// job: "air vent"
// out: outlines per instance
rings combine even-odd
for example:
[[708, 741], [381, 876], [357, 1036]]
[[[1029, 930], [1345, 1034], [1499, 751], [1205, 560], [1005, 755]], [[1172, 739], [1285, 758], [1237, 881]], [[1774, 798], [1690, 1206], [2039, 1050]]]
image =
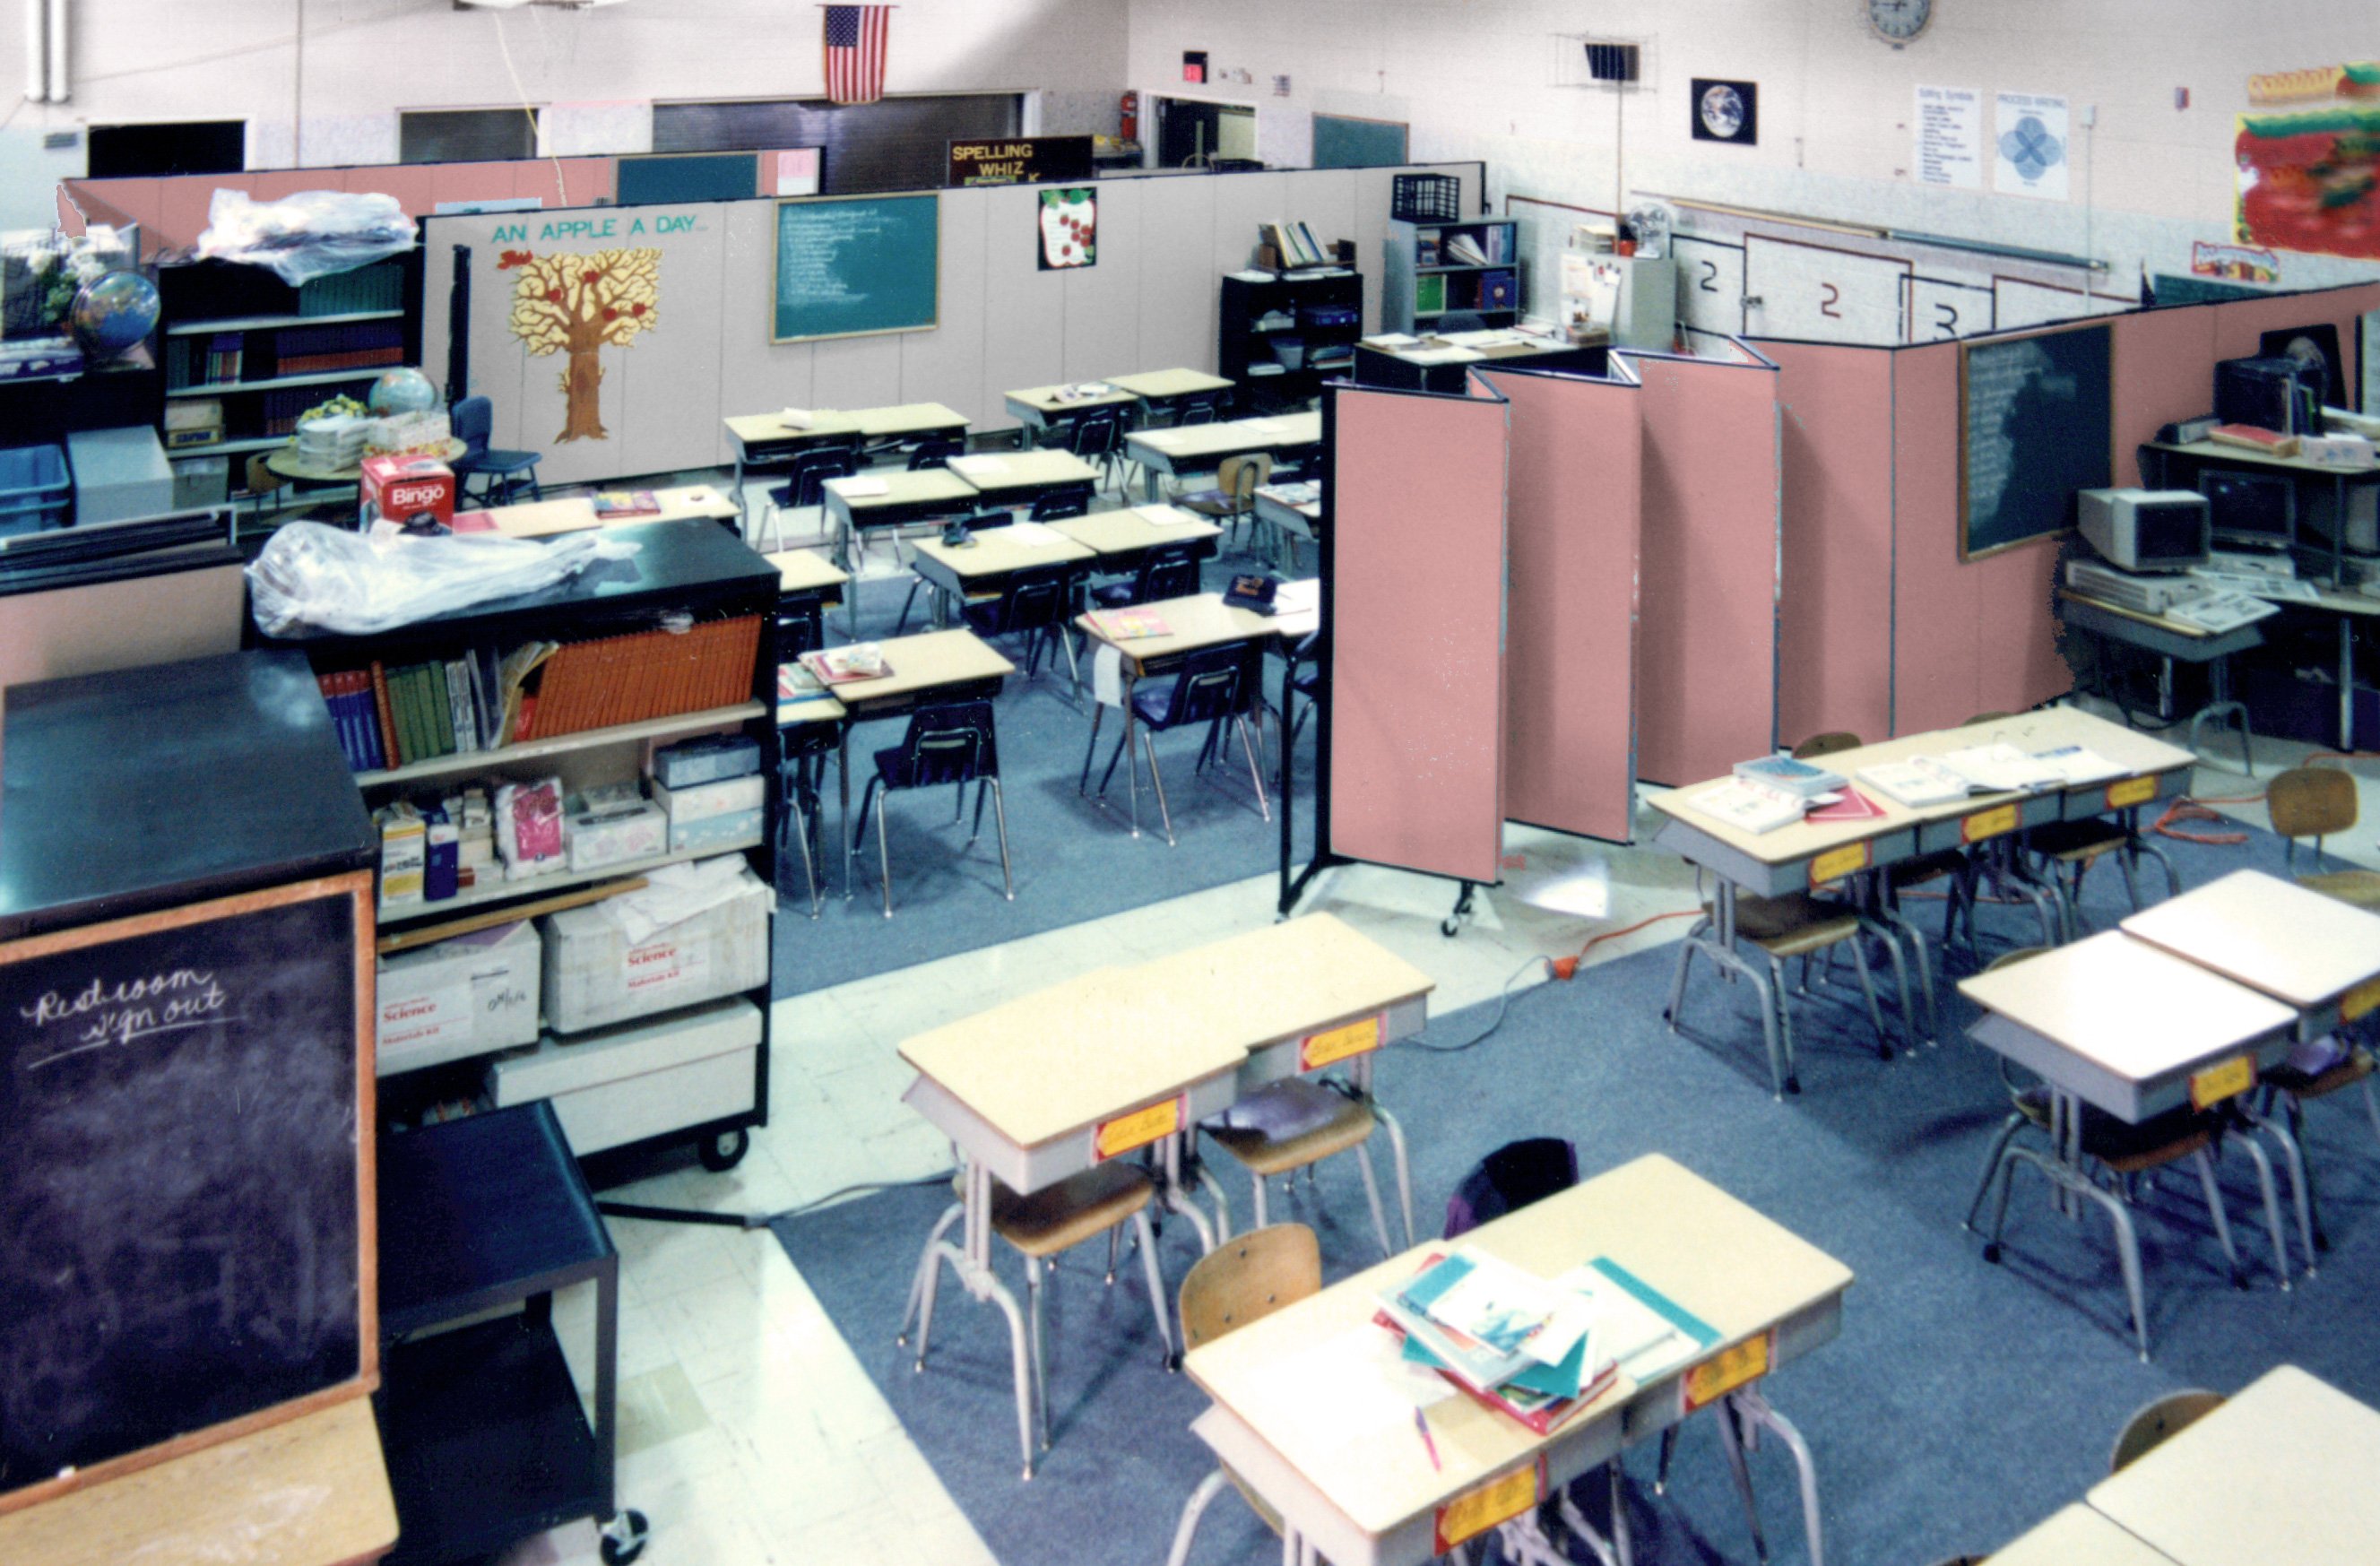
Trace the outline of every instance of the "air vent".
[[1633, 83], [1639, 79], [1640, 52], [1637, 43], [1588, 41], [1584, 44], [1589, 77], [1596, 81]]

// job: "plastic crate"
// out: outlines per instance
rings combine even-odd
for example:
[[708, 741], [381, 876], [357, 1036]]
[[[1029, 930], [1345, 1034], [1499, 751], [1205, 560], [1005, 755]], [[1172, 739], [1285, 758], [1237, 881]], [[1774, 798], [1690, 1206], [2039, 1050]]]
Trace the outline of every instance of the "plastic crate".
[[1417, 223], [1456, 222], [1461, 220], [1460, 182], [1456, 176], [1439, 175], [1400, 175], [1393, 176], [1391, 217], [1396, 220]]
[[64, 525], [71, 487], [63, 450], [58, 445], [45, 443], [0, 450], [0, 537]]

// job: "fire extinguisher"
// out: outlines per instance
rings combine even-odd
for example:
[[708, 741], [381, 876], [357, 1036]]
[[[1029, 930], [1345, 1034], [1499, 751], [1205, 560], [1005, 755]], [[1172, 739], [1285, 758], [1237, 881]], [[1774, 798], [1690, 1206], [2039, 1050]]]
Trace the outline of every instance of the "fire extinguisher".
[[1127, 142], [1138, 140], [1139, 102], [1137, 91], [1126, 91], [1122, 94], [1121, 103], [1120, 140]]

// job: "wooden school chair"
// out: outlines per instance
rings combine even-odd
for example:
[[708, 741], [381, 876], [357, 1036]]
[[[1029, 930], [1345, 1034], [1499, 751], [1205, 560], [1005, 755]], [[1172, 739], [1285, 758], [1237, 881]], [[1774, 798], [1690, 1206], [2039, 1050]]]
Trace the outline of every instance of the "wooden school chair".
[[1216, 487], [1182, 497], [1176, 504], [1188, 510], [1216, 521], [1224, 528], [1226, 542], [1230, 542], [1234, 529], [1244, 525], [1253, 528], [1256, 520], [1255, 490], [1268, 481], [1272, 467], [1271, 455], [1260, 453], [1225, 457], [1219, 467]]
[[[1197, 1348], [1320, 1292], [1321, 1269], [1318, 1241], [1313, 1230], [1294, 1222], [1259, 1228], [1229, 1240], [1197, 1262], [1184, 1277], [1178, 1297], [1184, 1352]], [[1166, 1566], [1184, 1566], [1204, 1511], [1227, 1486], [1237, 1490], [1258, 1517], [1278, 1536], [1282, 1520], [1227, 1465], [1220, 1464], [1194, 1489], [1182, 1510]]]
[[2155, 1450], [2167, 1439], [2222, 1405], [2228, 1400], [2223, 1393], [2203, 1390], [2188, 1390], [2166, 1394], [2147, 1403], [2128, 1419], [2119, 1434], [2110, 1453], [2108, 1472], [2112, 1475]]
[[[1346, 1084], [1301, 1076], [1278, 1081], [1244, 1098], [1222, 1115], [1201, 1123], [1200, 1131], [1248, 1171], [1252, 1181], [1254, 1221], [1260, 1229], [1269, 1223], [1268, 1181], [1306, 1171], [1311, 1185], [1319, 1162], [1339, 1153], [1353, 1152], [1360, 1171], [1376, 1234], [1385, 1256], [1395, 1255], [1367, 1143], [1378, 1127], [1389, 1125], [1400, 1191], [1411, 1190], [1401, 1127], [1373, 1098]], [[1410, 1210], [1403, 1213], [1407, 1245], [1414, 1243]]]
[[[2084, 1103], [2081, 1142], [2085, 1170], [2098, 1173], [2086, 1194], [2107, 1210], [2117, 1237], [2119, 1261], [2141, 1357], [2147, 1360], [2149, 1344], [2138, 1242], [2132, 1220], [2132, 1190], [2142, 1176], [2186, 1161], [2194, 1166], [2232, 1284], [2246, 1288], [2245, 1274], [2233, 1241], [2213, 1160], [2224, 1133], [2233, 1126], [2222, 1105], [2203, 1111], [2183, 1106], [2134, 1124]], [[2048, 1134], [2052, 1116], [2047, 1088], [2019, 1082], [2004, 1055], [1998, 1062], [2012, 1110], [1989, 1150], [1964, 1226], [1972, 1231], [1985, 1201], [1998, 1184], [1998, 1198], [1983, 1259], [1998, 1264], [2016, 1163], [2027, 1161], [2046, 1171], [2046, 1156], [2014, 1141], [2027, 1127]], [[2287, 1246], [2269, 1160], [2252, 1136], [2238, 1138], [2255, 1165], [2282, 1288], [2290, 1288]], [[2046, 948], [2034, 947], [2004, 953], [1983, 971], [1997, 971], [2038, 955]]]
[[2298, 838], [2313, 837], [2316, 873], [2296, 878], [2301, 885], [2360, 907], [2380, 911], [2380, 871], [2362, 869], [2321, 872], [2323, 838], [2352, 830], [2358, 822], [2358, 796], [2355, 780], [2338, 768], [2300, 767], [2279, 774], [2267, 785], [2267, 805], [2273, 830], [2288, 841], [2287, 862], [2293, 868]]
[[[1758, 1000], [1776, 1096], [1799, 1091], [1784, 964], [1796, 957], [1805, 959], [1848, 941], [1882, 1059], [1891, 1059], [1892, 1046], [1861, 935], [1865, 932], [1857, 911], [1849, 905], [1799, 892], [1767, 898], [1739, 892], [1735, 898], [1737, 940], [1765, 958], [1768, 977], [1743, 971]], [[1665, 1020], [1672, 1035], [1679, 1031], [1689, 971], [1696, 948], [1691, 941], [1682, 941]], [[1692, 934], [1713, 934], [1718, 929], [1717, 903], [1706, 900]]]

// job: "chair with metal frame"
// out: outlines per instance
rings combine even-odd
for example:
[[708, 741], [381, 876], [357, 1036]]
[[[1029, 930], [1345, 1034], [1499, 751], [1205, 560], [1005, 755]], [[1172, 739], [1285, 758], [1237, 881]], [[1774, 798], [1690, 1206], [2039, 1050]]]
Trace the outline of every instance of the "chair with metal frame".
[[2298, 838], [2313, 837], [2316, 874], [2297, 877], [2300, 885], [2360, 907], [2380, 911], [2380, 870], [2359, 869], [2322, 872], [2324, 838], [2352, 830], [2359, 820], [2356, 780], [2338, 769], [2302, 765], [2276, 776], [2267, 786], [2266, 802], [2273, 830], [2287, 840], [2287, 861], [2293, 869]]
[[1036, 498], [1031, 506], [1028, 519], [1037, 522], [1079, 517], [1087, 514], [1093, 494], [1089, 487], [1084, 486], [1053, 491]]
[[[1347, 1083], [1296, 1076], [1278, 1081], [1243, 1098], [1227, 1111], [1202, 1123], [1199, 1131], [1246, 1170], [1252, 1181], [1254, 1222], [1260, 1229], [1269, 1223], [1269, 1181], [1281, 1177], [1293, 1185], [1297, 1171], [1305, 1170], [1311, 1185], [1320, 1161], [1342, 1152], [1354, 1153], [1364, 1183], [1368, 1208], [1385, 1257], [1396, 1254], [1369, 1154], [1369, 1141], [1376, 1128], [1387, 1126], [1401, 1194], [1411, 1191], [1410, 1172], [1401, 1126], [1372, 1096]], [[1402, 1213], [1406, 1245], [1415, 1243], [1410, 1208]]]
[[1079, 679], [1078, 664], [1069, 629], [1077, 567], [1062, 564], [1017, 572], [1010, 576], [997, 597], [962, 605], [961, 615], [968, 629], [984, 637], [1023, 635], [1026, 638], [1026, 677], [1035, 676], [1043, 647], [1052, 640], [1064, 650], [1071, 676]]
[[[1321, 1266], [1317, 1237], [1308, 1226], [1287, 1222], [1257, 1229], [1225, 1241], [1190, 1269], [1179, 1290], [1179, 1315], [1184, 1352], [1194, 1350], [1320, 1292]], [[1219, 1464], [1194, 1490], [1182, 1510], [1166, 1566], [1184, 1566], [1203, 1511], [1226, 1487], [1236, 1489], [1256, 1513], [1277, 1536], [1281, 1530], [1281, 1518], [1226, 1464]]]
[[[1014, 514], [1008, 509], [991, 506], [954, 518], [968, 534], [1011, 526], [1015, 522]], [[927, 587], [924, 579], [914, 575], [893, 633], [896, 637], [905, 633], [905, 627], [918, 593]]]
[[1176, 503], [1183, 508], [1215, 520], [1224, 528], [1227, 543], [1233, 528], [1245, 525], [1252, 528], [1256, 520], [1255, 490], [1268, 480], [1273, 462], [1269, 454], [1256, 453], [1225, 457], [1219, 467], [1217, 487], [1184, 496]]
[[[492, 403], [487, 396], [468, 396], [455, 403], [450, 410], [452, 437], [464, 443], [467, 450], [450, 464], [456, 480], [458, 499], [470, 499], [488, 508], [510, 504], [518, 490], [526, 485], [532, 502], [542, 499], [536, 468], [541, 455], [533, 451], [492, 449]], [[473, 480], [480, 480], [478, 491], [472, 489]]]
[[885, 801], [893, 791], [952, 785], [956, 793], [953, 823], [965, 813], [964, 786], [973, 781], [978, 787], [969, 846], [978, 838], [987, 792], [994, 807], [1006, 899], [1013, 901], [1014, 896], [991, 702], [981, 700], [922, 707], [913, 712], [902, 742], [875, 753], [875, 771], [863, 791], [858, 814], [857, 840], [864, 840], [870, 819], [870, 802], [879, 842], [884, 917], [892, 918], [890, 854], [885, 819]]
[[825, 498], [823, 485], [828, 480], [853, 476], [858, 471], [858, 454], [850, 446], [840, 445], [813, 448], [794, 455], [786, 470], [786, 482], [769, 488], [762, 529], [763, 539], [782, 543], [781, 513], [785, 510], [821, 506]]
[[1100, 609], [1120, 609], [1138, 604], [1196, 595], [1201, 589], [1200, 564], [1194, 546], [1187, 544], [1163, 544], [1144, 552], [1129, 581], [1110, 583], [1092, 589], [1090, 601]]
[[[1156, 734], [1181, 727], [1208, 727], [1211, 730], [1195, 771], [1201, 771], [1214, 751], [1220, 726], [1227, 722], [1240, 736], [1261, 818], [1269, 821], [1269, 807], [1247, 721], [1260, 690], [1261, 644], [1250, 641], [1207, 648], [1190, 654], [1174, 674], [1139, 683], [1132, 692], [1133, 712], [1145, 746], [1169, 847], [1176, 845], [1155, 747]], [[1103, 774], [1099, 792], [1103, 795], [1135, 725], [1127, 722]]]
[[1121, 414], [1112, 407], [1085, 414], [1075, 422], [1068, 435], [1067, 449], [1076, 457], [1099, 468], [1102, 483], [1112, 486], [1122, 483], [1120, 467], [1123, 445], [1123, 428]]
[[782, 858], [787, 835], [795, 838], [801, 849], [809, 900], [809, 917], [820, 919], [823, 898], [816, 865], [818, 847], [815, 839], [821, 819], [815, 771], [836, 748], [840, 725], [827, 722], [787, 724], [780, 729], [780, 793], [784, 813], [777, 852]]
[[2149, 1453], [2163, 1442], [2226, 1403], [2226, 1395], [2207, 1390], [2187, 1390], [2165, 1394], [2142, 1407], [2124, 1424], [2111, 1450], [2107, 1469], [2111, 1476]]
[[915, 471], [946, 467], [951, 457], [965, 455], [964, 440], [943, 437], [932, 437], [922, 441], [910, 452], [906, 466], [908, 470]]

